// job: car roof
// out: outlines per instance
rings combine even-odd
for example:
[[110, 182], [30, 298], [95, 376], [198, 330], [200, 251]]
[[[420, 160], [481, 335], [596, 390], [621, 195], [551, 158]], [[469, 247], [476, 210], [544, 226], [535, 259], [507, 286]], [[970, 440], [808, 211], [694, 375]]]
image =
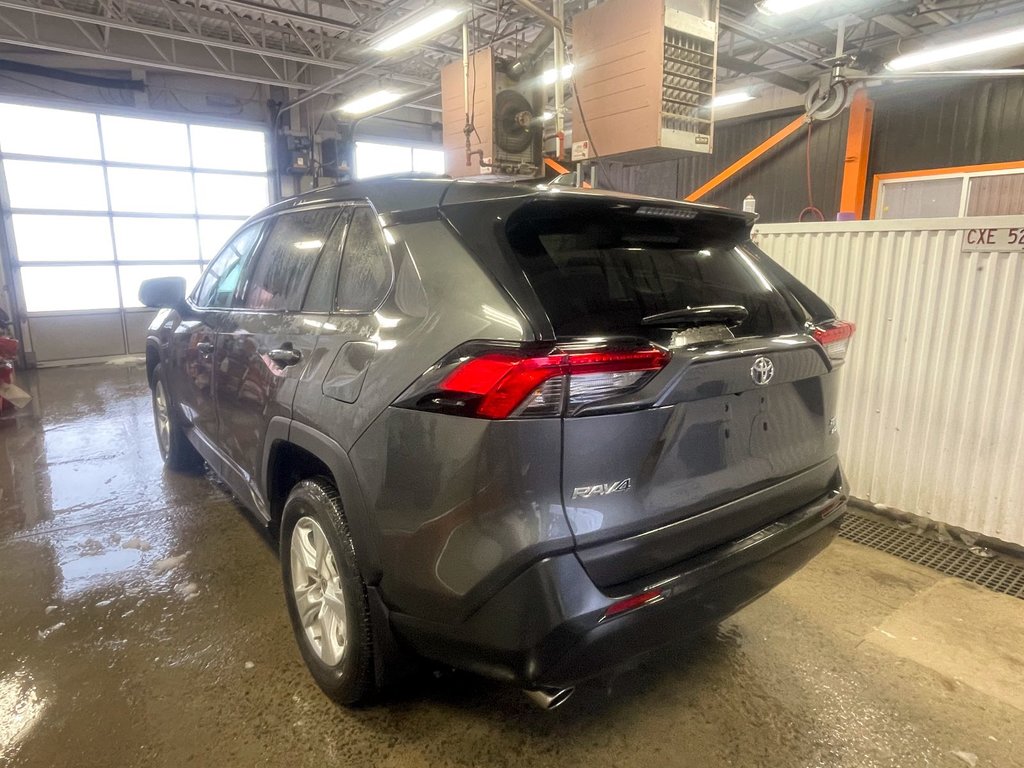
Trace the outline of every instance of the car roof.
[[607, 190], [580, 189], [572, 187], [546, 185], [535, 180], [523, 181], [507, 181], [464, 179], [455, 180], [449, 177], [430, 174], [404, 174], [349, 181], [313, 190], [279, 202], [261, 212], [255, 218], [293, 209], [335, 202], [369, 201], [378, 213], [388, 218], [404, 218], [400, 215], [444, 206], [463, 204], [513, 197], [530, 197], [558, 199], [614, 199], [626, 202], [670, 205], [712, 215], [716, 214], [743, 219], [752, 224], [756, 216], [720, 206], [630, 194]]

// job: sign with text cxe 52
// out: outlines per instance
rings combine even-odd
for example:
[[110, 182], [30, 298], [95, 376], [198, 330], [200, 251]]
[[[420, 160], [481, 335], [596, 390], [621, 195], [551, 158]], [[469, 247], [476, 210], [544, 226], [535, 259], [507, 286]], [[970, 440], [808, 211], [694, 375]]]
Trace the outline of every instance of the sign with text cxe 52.
[[965, 252], [988, 251], [1024, 251], [1024, 226], [1020, 227], [986, 228], [972, 228], [964, 230], [961, 251]]

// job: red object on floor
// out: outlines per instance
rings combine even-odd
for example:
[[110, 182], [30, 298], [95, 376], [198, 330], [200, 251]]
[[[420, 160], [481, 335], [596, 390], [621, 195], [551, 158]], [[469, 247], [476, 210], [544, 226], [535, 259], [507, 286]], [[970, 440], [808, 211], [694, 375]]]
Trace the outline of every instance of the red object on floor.
[[[18, 351], [18, 344], [17, 340], [9, 337], [0, 336], [0, 385], [9, 384], [13, 384], [13, 363]], [[0, 396], [0, 415], [11, 409], [10, 403]]]

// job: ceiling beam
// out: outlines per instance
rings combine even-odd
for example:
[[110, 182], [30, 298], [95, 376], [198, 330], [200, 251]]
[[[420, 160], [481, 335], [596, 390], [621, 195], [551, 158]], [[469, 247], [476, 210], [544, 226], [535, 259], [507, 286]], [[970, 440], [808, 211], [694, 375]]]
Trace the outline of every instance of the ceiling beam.
[[720, 53], [718, 57], [718, 67], [742, 74], [749, 75], [782, 88], [802, 94], [807, 91], [808, 84], [803, 81], [781, 72], [775, 71], [749, 61]]

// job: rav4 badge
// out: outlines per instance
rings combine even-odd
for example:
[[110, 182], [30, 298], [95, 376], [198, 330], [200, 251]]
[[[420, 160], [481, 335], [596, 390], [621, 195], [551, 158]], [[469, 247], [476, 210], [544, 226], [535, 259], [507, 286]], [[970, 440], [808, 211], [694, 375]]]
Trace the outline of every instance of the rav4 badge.
[[605, 484], [601, 484], [590, 486], [577, 487], [573, 489], [572, 499], [583, 498], [589, 498], [595, 496], [603, 496], [630, 490], [631, 484], [631, 478], [627, 478], [620, 481]]

